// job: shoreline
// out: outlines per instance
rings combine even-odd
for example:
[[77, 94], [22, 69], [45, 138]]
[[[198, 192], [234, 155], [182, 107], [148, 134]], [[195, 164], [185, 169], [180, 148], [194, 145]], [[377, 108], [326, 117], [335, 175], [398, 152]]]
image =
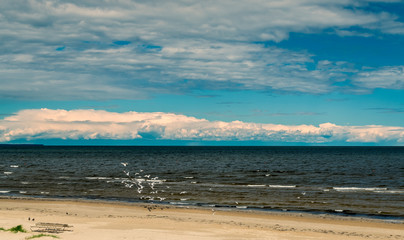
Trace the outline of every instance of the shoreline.
[[[317, 215], [306, 213], [256, 211], [252, 210], [235, 210], [211, 209], [203, 207], [197, 207], [140, 203], [129, 203], [79, 199], [71, 200], [22, 198], [0, 198], [0, 227], [7, 229], [20, 224], [28, 230], [35, 222], [48, 222], [69, 224], [74, 227], [72, 232], [64, 232], [57, 235], [62, 239], [80, 240], [85, 239], [327, 239], [404, 239], [404, 224], [400, 222], [391, 222], [375, 219], [326, 215]], [[0, 231], [0, 239], [23, 239], [36, 233], [31, 232], [14, 234]], [[35, 221], [27, 220], [34, 217]]]
[[339, 211], [302, 210], [268, 208], [264, 208], [241, 206], [239, 207], [235, 206], [231, 206], [208, 204], [190, 204], [186, 203], [176, 204], [169, 202], [153, 202], [131, 201], [127, 201], [116, 199], [106, 199], [65, 197], [61, 198], [55, 197], [37, 196], [39, 197], [31, 196], [8, 196], [0, 196], [0, 200], [5, 199], [25, 200], [52, 201], [82, 202], [124, 205], [145, 206], [156, 205], [166, 207], [196, 209], [213, 209], [223, 211], [250, 212], [286, 215], [307, 215], [315, 217], [328, 218], [342, 218], [346, 219], [350, 218], [360, 220], [366, 220], [373, 221], [371, 220], [386, 222], [404, 224], [404, 216], [386, 215], [377, 215], [347, 212], [343, 211], [339, 212]]

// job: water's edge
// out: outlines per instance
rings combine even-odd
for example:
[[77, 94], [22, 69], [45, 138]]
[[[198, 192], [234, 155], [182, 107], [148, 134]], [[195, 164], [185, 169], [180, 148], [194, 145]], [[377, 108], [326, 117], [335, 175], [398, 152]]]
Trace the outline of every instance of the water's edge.
[[375, 215], [367, 214], [361, 214], [330, 211], [316, 211], [302, 210], [266, 208], [246, 207], [239, 208], [236, 206], [214, 205], [204, 204], [194, 204], [184, 203], [178, 204], [166, 202], [159, 202], [132, 201], [128, 201], [113, 199], [88, 198], [84, 197], [77, 198], [65, 197], [32, 196], [28, 197], [12, 196], [0, 196], [0, 200], [8, 200], [41, 201], [68, 202], [89, 203], [95, 203], [143, 207], [152, 209], [153, 207], [162, 208], [160, 207], [168, 208], [209, 210], [210, 211], [224, 211], [245, 213], [266, 214], [272, 214], [286, 216], [295, 216], [302, 217], [306, 216], [325, 219], [338, 219], [359, 221], [372, 222], [378, 222], [396, 224], [404, 224], [404, 216]]

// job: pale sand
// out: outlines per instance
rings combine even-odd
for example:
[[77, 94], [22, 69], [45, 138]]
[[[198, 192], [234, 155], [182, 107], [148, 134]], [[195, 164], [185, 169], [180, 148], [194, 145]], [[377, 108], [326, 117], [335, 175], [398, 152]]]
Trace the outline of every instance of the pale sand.
[[[143, 240], [150, 239], [185, 240], [248, 239], [324, 239], [328, 240], [353, 239], [404, 239], [404, 223], [390, 223], [374, 220], [335, 217], [323, 215], [237, 211], [226, 211], [206, 209], [171, 207], [164, 206], [99, 202], [19, 199], [0, 199], [0, 226], [7, 229], [21, 224], [27, 230], [38, 222], [65, 223], [73, 226], [73, 231], [56, 234], [62, 239], [69, 240], [109, 240], [130, 239]], [[32, 232], [16, 234], [0, 231], [0, 240], [22, 240], [37, 233]], [[48, 237], [41, 237], [40, 240], [55, 239]], [[35, 218], [35, 221], [29, 221], [28, 218]]]

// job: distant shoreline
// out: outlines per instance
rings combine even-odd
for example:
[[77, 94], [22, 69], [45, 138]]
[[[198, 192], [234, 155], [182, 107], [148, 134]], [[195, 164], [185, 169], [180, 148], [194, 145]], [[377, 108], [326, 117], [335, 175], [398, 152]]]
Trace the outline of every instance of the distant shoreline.
[[46, 145], [42, 144], [0, 144], [0, 147], [43, 147]]
[[166, 147], [168, 148], [173, 147], [196, 148], [404, 148], [404, 146], [388, 145], [374, 146], [352, 145], [353, 146], [347, 145], [332, 145], [328, 146], [318, 145], [194, 145], [167, 145], [163, 144], [159, 145], [141, 145], [135, 144], [131, 145], [121, 144], [123, 145], [105, 144], [41, 144], [19, 143], [4, 143], [0, 145], [0, 147], [152, 147], [150, 148], [159, 147]]

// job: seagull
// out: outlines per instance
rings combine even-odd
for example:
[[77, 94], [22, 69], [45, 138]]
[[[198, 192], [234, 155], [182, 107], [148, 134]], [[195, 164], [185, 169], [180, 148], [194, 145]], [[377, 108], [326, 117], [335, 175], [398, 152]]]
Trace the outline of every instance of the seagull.
[[126, 162], [121, 162], [121, 164], [125, 167], [129, 164]]

